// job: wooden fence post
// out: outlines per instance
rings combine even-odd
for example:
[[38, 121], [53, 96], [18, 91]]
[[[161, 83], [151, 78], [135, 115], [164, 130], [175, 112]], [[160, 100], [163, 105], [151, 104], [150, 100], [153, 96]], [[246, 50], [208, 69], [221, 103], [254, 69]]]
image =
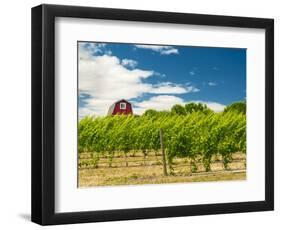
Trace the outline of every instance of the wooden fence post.
[[163, 170], [164, 176], [167, 176], [168, 175], [167, 170], [166, 161], [165, 150], [163, 136], [163, 131], [164, 130], [160, 129], [160, 140], [161, 148], [162, 156], [163, 166]]

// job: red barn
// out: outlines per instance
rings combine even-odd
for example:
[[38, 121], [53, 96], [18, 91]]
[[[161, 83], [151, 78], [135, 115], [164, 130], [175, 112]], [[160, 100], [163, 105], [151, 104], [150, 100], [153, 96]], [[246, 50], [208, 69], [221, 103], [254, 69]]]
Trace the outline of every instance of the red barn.
[[116, 115], [121, 114], [126, 115], [133, 114], [133, 112], [132, 108], [131, 103], [130, 103], [127, 101], [123, 99], [121, 100], [116, 102], [110, 106], [108, 111], [108, 115]]

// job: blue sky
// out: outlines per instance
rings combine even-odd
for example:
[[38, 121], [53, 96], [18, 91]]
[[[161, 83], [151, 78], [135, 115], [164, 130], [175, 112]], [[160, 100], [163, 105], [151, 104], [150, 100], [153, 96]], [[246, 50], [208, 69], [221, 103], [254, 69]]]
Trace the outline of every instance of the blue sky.
[[168, 110], [175, 104], [184, 104], [190, 102], [200, 102], [204, 103], [212, 109], [216, 111], [221, 111], [227, 105], [236, 101], [245, 100], [246, 96], [246, 49], [232, 48], [193, 47], [183, 46], [164, 46], [136, 44], [79, 42], [78, 44], [79, 66], [78, 76], [79, 88], [79, 116], [82, 117], [86, 115], [106, 115], [108, 107], [114, 102], [123, 98], [129, 100], [133, 105], [134, 112], [141, 115], [146, 109], [153, 108], [157, 110]]

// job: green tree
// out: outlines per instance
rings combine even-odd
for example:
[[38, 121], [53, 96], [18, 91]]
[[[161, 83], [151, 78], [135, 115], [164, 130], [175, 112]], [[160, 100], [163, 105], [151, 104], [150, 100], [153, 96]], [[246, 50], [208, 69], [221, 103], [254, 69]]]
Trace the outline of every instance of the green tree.
[[155, 116], [159, 113], [155, 110], [153, 109], [149, 109], [145, 111], [143, 115], [144, 116]]
[[171, 113], [174, 115], [186, 115], [186, 111], [184, 107], [182, 105], [178, 104], [174, 105], [171, 109]]
[[185, 105], [185, 109], [187, 114], [189, 113], [196, 112], [200, 111], [205, 113], [205, 114], [213, 112], [212, 111], [212, 110], [208, 108], [206, 104], [198, 103], [192, 103], [194, 102], [186, 104]]

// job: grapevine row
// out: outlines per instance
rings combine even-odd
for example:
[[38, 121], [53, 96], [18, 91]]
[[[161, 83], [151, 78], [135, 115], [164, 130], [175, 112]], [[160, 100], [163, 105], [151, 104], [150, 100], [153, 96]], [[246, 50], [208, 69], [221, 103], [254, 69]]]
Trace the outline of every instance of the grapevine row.
[[216, 155], [220, 155], [223, 161], [224, 167], [227, 168], [232, 159], [232, 154], [239, 151], [240, 152], [246, 153], [246, 115], [235, 111], [229, 111], [218, 113], [211, 112], [205, 113], [201, 111], [196, 111], [191, 113], [182, 115], [164, 112], [158, 112], [153, 114], [147, 113], [141, 116], [136, 116], [132, 115], [126, 116], [86, 117], [80, 120], [78, 130], [78, 152], [88, 152], [92, 153], [93, 164], [97, 166], [98, 161], [101, 156], [107, 156], [110, 168], [115, 154], [124, 154], [124, 157], [135, 152], [142, 152], [145, 159], [148, 152], [152, 151], [156, 153], [160, 152], [160, 147], [159, 130], [162, 129], [164, 133], [165, 150], [170, 171], [173, 172], [173, 158], [186, 157], [190, 159], [190, 165], [193, 172], [197, 170], [196, 163], [199, 161], [203, 163], [206, 171], [210, 171], [211, 158]]

